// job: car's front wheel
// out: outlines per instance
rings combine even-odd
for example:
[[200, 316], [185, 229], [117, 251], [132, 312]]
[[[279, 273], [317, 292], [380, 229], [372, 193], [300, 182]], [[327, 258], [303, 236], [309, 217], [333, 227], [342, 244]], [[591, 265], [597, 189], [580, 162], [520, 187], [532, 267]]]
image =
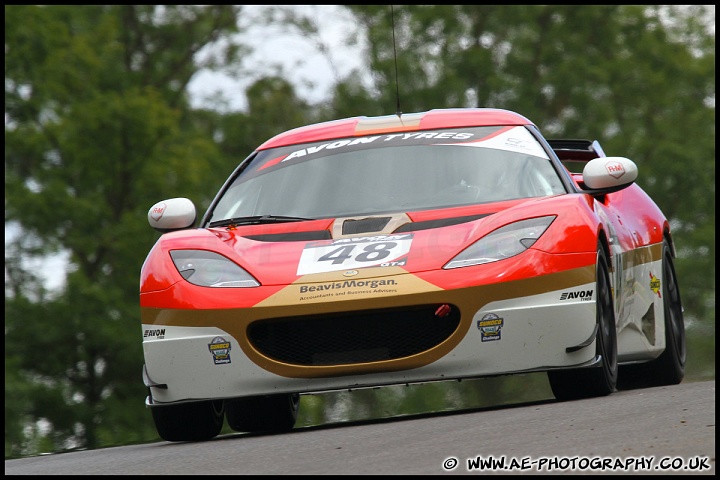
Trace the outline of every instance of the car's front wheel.
[[222, 428], [224, 420], [224, 401], [204, 401], [174, 405], [152, 407], [151, 412], [159, 436], [166, 441], [202, 441], [211, 439], [218, 435]]
[[548, 371], [548, 377], [553, 394], [559, 400], [570, 400], [608, 395], [616, 390], [618, 375], [617, 350], [617, 334], [613, 300], [607, 256], [603, 248], [599, 245], [597, 254], [596, 277], [596, 319], [597, 323], [596, 350], [601, 359], [600, 367]]
[[279, 432], [291, 430], [295, 424], [299, 409], [299, 394], [279, 394], [275, 395], [240, 398], [226, 401], [226, 417], [229, 425], [233, 430], [241, 432]]
[[667, 239], [663, 243], [662, 272], [662, 293], [664, 313], [665, 337], [665, 350], [658, 358], [647, 363], [624, 365], [620, 367], [618, 384], [618, 388], [622, 390], [679, 384], [684, 377], [686, 357], [686, 345], [683, 310], [677, 278], [675, 271], [671, 249]]

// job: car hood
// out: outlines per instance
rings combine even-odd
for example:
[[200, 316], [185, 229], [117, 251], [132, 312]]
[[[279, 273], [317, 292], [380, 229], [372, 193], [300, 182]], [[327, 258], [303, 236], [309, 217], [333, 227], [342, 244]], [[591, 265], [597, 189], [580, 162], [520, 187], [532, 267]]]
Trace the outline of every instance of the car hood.
[[[392, 213], [367, 217], [356, 217], [233, 227], [203, 228], [170, 233], [161, 236], [162, 249], [169, 251], [179, 249], [203, 249], [220, 253], [241, 266], [254, 276], [262, 285], [286, 285], [292, 283], [309, 283], [325, 281], [329, 278], [342, 278], [343, 274], [368, 278], [441, 269], [444, 265], [468, 246], [494, 230], [515, 221], [547, 215], [556, 215], [568, 219], [576, 229], [579, 222], [585, 224], [591, 205], [585, 195], [572, 195], [508, 201], [495, 203], [422, 212]], [[542, 236], [548, 238], [532, 248], [552, 250], [557, 249], [563, 234], [559, 231]], [[588, 238], [592, 240], [592, 231], [588, 228]]]

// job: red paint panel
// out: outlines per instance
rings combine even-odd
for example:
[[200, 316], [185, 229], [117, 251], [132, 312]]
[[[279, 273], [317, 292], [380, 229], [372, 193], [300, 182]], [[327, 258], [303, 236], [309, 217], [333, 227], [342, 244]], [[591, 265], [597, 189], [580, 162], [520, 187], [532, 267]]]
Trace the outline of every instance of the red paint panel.
[[415, 130], [441, 129], [474, 126], [509, 125], [532, 125], [533, 123], [523, 116], [506, 110], [477, 108], [479, 109], [454, 109], [432, 110], [424, 114], [418, 123], [415, 121], [406, 125], [392, 125], [392, 119], [387, 120], [390, 126], [360, 129], [359, 125], [369, 117], [357, 117], [301, 127], [280, 134], [270, 139], [261, 145], [258, 150], [294, 144], [313, 142], [337, 138], [372, 135], [379, 133], [389, 133], [398, 131]]

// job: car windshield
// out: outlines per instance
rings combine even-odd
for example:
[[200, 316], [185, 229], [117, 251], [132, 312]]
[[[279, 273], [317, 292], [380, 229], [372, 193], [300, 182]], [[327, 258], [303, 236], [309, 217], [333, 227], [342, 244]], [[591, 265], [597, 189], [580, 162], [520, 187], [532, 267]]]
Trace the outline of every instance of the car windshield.
[[347, 217], [385, 213], [435, 209], [506, 200], [554, 195], [567, 192], [560, 178], [540, 144], [525, 127], [479, 127], [372, 135], [289, 146], [261, 151], [232, 183], [219, 200], [208, 220], [212, 222], [234, 218], [264, 216], [279, 216], [309, 218]]

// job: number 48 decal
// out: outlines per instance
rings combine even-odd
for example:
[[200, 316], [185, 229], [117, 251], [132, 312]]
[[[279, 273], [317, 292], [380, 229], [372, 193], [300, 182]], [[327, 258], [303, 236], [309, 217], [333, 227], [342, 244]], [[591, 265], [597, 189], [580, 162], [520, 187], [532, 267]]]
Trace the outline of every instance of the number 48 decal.
[[356, 254], [356, 245], [348, 245], [342, 246], [320, 257], [317, 261], [331, 261], [333, 265], [342, 264], [345, 260], [353, 259], [358, 262], [372, 262], [384, 259], [390, 255], [392, 251], [398, 244], [395, 242], [384, 242], [380, 243], [371, 243], [364, 246], [361, 253]]
[[394, 235], [352, 238], [339, 240], [329, 244], [310, 243], [306, 245], [302, 253], [298, 268], [297, 274], [301, 275], [390, 264], [395, 265], [402, 265], [397, 260], [409, 252], [412, 241], [412, 234]]

